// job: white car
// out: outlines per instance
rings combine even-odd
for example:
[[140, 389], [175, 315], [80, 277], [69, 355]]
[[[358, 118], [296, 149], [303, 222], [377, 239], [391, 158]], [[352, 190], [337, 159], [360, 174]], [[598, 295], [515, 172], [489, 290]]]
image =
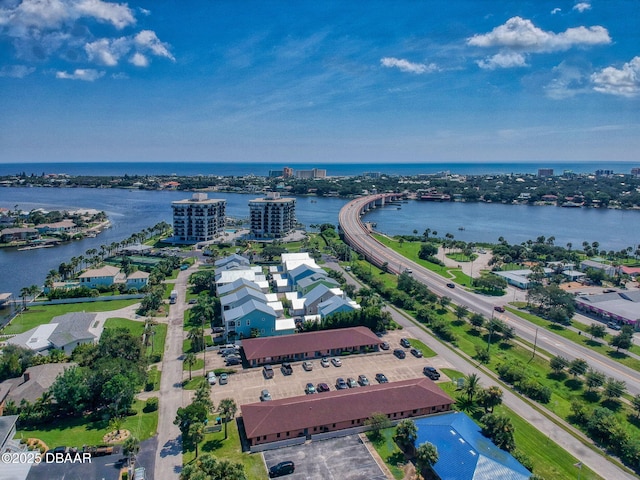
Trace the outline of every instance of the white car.
[[333, 358], [332, 357], [331, 362], [335, 367], [341, 367], [342, 365], [342, 363], [340, 359], [338, 358]]
[[217, 378], [215, 372], [212, 371], [208, 373], [207, 378], [210, 385], [212, 385], [216, 384], [217, 380]]
[[323, 357], [321, 361], [321, 366], [324, 367], [329, 367], [330, 363], [327, 357]]

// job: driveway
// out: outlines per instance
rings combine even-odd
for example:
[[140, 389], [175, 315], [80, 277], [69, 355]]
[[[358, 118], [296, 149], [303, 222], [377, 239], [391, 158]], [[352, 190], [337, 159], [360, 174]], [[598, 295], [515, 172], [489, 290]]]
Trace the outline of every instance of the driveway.
[[272, 466], [284, 460], [292, 460], [295, 465], [295, 473], [286, 476], [286, 480], [329, 479], [352, 480], [386, 480], [386, 476], [371, 455], [357, 434], [344, 437], [336, 438], [262, 452], [268, 470]]

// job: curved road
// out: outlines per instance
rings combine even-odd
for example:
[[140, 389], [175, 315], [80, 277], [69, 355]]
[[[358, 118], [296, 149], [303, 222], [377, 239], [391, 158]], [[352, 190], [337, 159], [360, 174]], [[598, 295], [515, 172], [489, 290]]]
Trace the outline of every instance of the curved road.
[[[451, 297], [454, 302], [466, 306], [472, 311], [491, 316], [494, 304], [475, 294], [459, 289], [450, 289], [446, 287], [447, 280], [441, 277], [387, 248], [372, 237], [360, 219], [363, 207], [379, 196], [372, 196], [357, 199], [349, 203], [340, 211], [339, 222], [347, 243], [373, 263], [380, 266], [387, 261], [389, 270], [398, 273], [409, 267], [413, 270], [412, 276], [427, 285], [435, 293]], [[604, 478], [631, 479], [636, 477], [608, 461], [604, 457], [581, 444], [571, 435], [544, 416], [521, 398], [505, 390], [503, 400], [515, 413], [530, 423], [598, 474]], [[607, 371], [605, 366], [612, 363], [618, 377], [626, 381], [630, 391], [640, 391], [638, 383], [638, 375], [603, 356], [594, 353], [548, 331], [539, 331], [537, 341], [538, 346], [556, 355], [560, 354], [570, 358], [585, 358], [594, 369], [597, 365], [611, 376], [615, 376], [612, 371]], [[429, 344], [441, 356], [461, 372], [475, 366], [470, 359], [464, 359], [437, 342], [429, 341], [428, 335], [414, 324], [391, 309], [395, 321], [402, 325], [415, 337]], [[533, 342], [537, 327], [506, 312], [502, 317], [516, 328], [518, 336]], [[494, 383], [493, 375], [479, 370], [480, 376], [484, 382]], [[550, 415], [570, 429], [577, 430], [551, 413]]]
[[[407, 268], [412, 268], [412, 277], [425, 284], [436, 294], [450, 297], [454, 303], [466, 306], [471, 311], [490, 317], [495, 313], [493, 307], [500, 302], [460, 288], [451, 289], [446, 287], [447, 280], [388, 248], [373, 238], [361, 220], [361, 213], [364, 207], [374, 199], [388, 195], [382, 194], [355, 199], [344, 206], [339, 213], [339, 222], [346, 241], [350, 246], [378, 266], [388, 263], [387, 270], [399, 274]], [[587, 361], [589, 366], [604, 373], [609, 376], [626, 382], [628, 392], [633, 395], [640, 394], [640, 373], [603, 355], [568, 340], [554, 333], [539, 327], [515, 315], [506, 312], [498, 315], [516, 329], [516, 335], [546, 351], [553, 355], [560, 355], [570, 360], [581, 358]]]

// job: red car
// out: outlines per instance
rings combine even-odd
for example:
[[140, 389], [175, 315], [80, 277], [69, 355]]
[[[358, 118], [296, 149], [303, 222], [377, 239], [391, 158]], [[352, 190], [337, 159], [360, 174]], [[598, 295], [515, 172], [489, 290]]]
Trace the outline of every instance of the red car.
[[330, 391], [330, 387], [325, 383], [319, 383], [316, 388], [316, 390], [318, 393]]

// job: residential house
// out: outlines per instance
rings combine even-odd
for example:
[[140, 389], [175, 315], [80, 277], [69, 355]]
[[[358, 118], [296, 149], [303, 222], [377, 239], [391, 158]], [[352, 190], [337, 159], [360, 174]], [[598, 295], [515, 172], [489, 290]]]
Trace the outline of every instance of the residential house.
[[62, 374], [66, 370], [76, 365], [75, 363], [49, 363], [38, 365], [27, 368], [21, 377], [13, 378], [6, 380], [0, 384], [0, 391], [6, 389], [8, 393], [5, 398], [3, 407], [9, 400], [18, 406], [23, 399], [33, 403], [51, 388], [57, 377]]
[[140, 290], [147, 286], [149, 281], [150, 274], [146, 272], [140, 270], [136, 270], [126, 277], [125, 281], [127, 289], [135, 288]]
[[334, 296], [323, 302], [318, 305], [318, 312], [323, 319], [335, 313], [348, 312], [360, 309], [360, 306], [353, 300], [347, 297], [338, 296]]
[[344, 292], [338, 288], [330, 288], [324, 285], [319, 285], [309, 292], [305, 298], [304, 307], [305, 305], [305, 315], [313, 315], [318, 314], [318, 305], [335, 296], [343, 296]]
[[603, 264], [603, 263], [591, 260], [583, 260], [580, 265], [581, 271], [585, 272], [589, 269], [598, 270], [602, 270], [606, 275], [611, 276], [615, 276], [617, 272], [617, 268], [611, 265]]
[[13, 241], [20, 241], [33, 240], [39, 238], [39, 232], [34, 228], [30, 228], [24, 227], [22, 228], [7, 228], [0, 231], [0, 242], [5, 243], [9, 243]]
[[109, 287], [115, 283], [121, 283], [125, 281], [126, 277], [120, 270], [118, 267], [106, 265], [97, 269], [89, 269], [79, 275], [80, 286], [85, 286], [89, 288], [96, 288], [99, 286]]
[[252, 299], [235, 308], [223, 312], [223, 318], [225, 329], [227, 336], [243, 338], [250, 338], [252, 334], [252, 330], [261, 336], [265, 336], [283, 334], [276, 331], [276, 323], [277, 315], [273, 308], [262, 302]]
[[71, 220], [67, 219], [59, 222], [49, 223], [37, 225], [35, 227], [37, 231], [41, 234], [64, 233], [71, 233], [77, 230], [76, 224]]
[[320, 284], [324, 285], [330, 288], [337, 288], [340, 286], [339, 282], [334, 279], [330, 277], [323, 271], [320, 273], [315, 273], [299, 280], [296, 285], [296, 288], [300, 295], [303, 296]]

